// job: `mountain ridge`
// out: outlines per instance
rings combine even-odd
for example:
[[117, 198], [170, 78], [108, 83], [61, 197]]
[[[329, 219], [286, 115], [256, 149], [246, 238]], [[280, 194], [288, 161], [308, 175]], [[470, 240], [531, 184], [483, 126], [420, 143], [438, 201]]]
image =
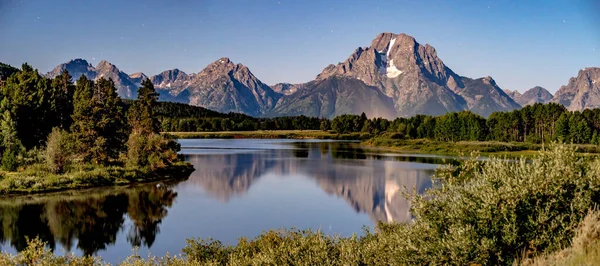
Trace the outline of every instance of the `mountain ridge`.
[[377, 35], [368, 46], [355, 49], [345, 61], [327, 66], [311, 81], [297, 84], [281, 83], [269, 86], [256, 77], [246, 65], [232, 62], [227, 56], [217, 59], [198, 72], [189, 74], [175, 68], [149, 77], [141, 72], [128, 75], [104, 59], [95, 67], [83, 59], [75, 59], [59, 65], [45, 75], [52, 78], [65, 69], [69, 70], [75, 81], [82, 74], [94, 80], [104, 77], [113, 79], [120, 95], [125, 98], [133, 98], [143, 79], [150, 79], [154, 84], [162, 101], [180, 102], [203, 107], [220, 112], [238, 112], [258, 117], [263, 116], [307, 115], [331, 117], [346, 113], [359, 114], [363, 112], [370, 116], [395, 117], [406, 117], [418, 114], [439, 115], [449, 112], [468, 110], [486, 117], [496, 111], [508, 111], [539, 102], [560, 102], [572, 110], [581, 110], [586, 108], [600, 106], [600, 90], [595, 82], [600, 83], [600, 68], [589, 68], [583, 69], [553, 96], [545, 88], [535, 87], [522, 94], [516, 91], [502, 90], [492, 77], [471, 78], [457, 74], [440, 59], [434, 47], [428, 44], [420, 44], [414, 37], [401, 33], [384, 32]]

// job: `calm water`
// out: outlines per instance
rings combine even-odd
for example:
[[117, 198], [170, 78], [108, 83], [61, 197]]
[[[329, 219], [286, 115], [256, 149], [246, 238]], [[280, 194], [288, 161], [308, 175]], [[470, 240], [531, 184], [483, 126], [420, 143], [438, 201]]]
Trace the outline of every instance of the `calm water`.
[[170, 183], [157, 187], [156, 183], [124, 188], [98, 189], [85, 191], [0, 199], [1, 228], [0, 237], [2, 250], [13, 253], [24, 248], [27, 238], [38, 236], [49, 243], [56, 253], [62, 254], [66, 251], [82, 254], [97, 254], [113, 264], [130, 255], [133, 246], [140, 246], [140, 254], [146, 255], [148, 251], [155, 255], [179, 253], [185, 245], [185, 239], [191, 237], [214, 238], [228, 244], [234, 244], [240, 236], [253, 237], [270, 228], [318, 228], [327, 233], [347, 236], [356, 233], [361, 234], [363, 225], [372, 226], [379, 221], [403, 221], [410, 219], [409, 206], [397, 190], [404, 186], [422, 191], [431, 185], [429, 178], [442, 159], [438, 156], [409, 155], [369, 152], [359, 148], [356, 143], [342, 142], [281, 140], [181, 140], [182, 152], [197, 170], [186, 181]]

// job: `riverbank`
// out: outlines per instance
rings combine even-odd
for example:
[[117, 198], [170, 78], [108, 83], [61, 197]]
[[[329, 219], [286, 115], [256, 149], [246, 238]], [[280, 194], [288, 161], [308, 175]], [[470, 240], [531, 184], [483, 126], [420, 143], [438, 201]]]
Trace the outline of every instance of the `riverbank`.
[[16, 172], [12, 172], [0, 171], [0, 194], [5, 195], [30, 194], [52, 192], [67, 190], [75, 190], [102, 187], [125, 185], [130, 184], [179, 179], [187, 179], [194, 170], [193, 166], [186, 162], [178, 162], [171, 165], [161, 168], [153, 170], [146, 168], [132, 168], [117, 166], [88, 166], [61, 174], [55, 174], [46, 170], [43, 165], [34, 165], [29, 167], [22, 171]]
[[341, 134], [318, 130], [274, 130], [272, 131], [268, 130], [262, 131], [233, 131], [211, 132], [163, 132], [163, 134], [170, 135], [176, 138], [183, 139], [201, 139], [205, 138], [210, 139], [236, 139], [243, 138], [266, 139], [321, 139], [344, 140], [364, 140], [368, 139], [372, 136], [367, 133], [358, 133]]
[[[376, 137], [366, 133], [358, 133], [341, 134], [318, 130], [276, 130], [272, 131], [234, 131], [212, 132], [166, 132], [162, 133], [181, 139], [241, 139], [245, 138], [264, 139], [321, 139], [344, 140], [360, 140], [362, 145], [366, 147], [385, 150], [402, 153], [439, 154], [440, 155], [458, 155], [476, 151], [483, 155], [504, 155], [513, 157], [520, 156], [532, 156], [545, 147], [541, 144], [537, 144], [521, 142], [472, 141], [450, 142], [444, 142], [425, 139], [395, 139], [383, 137]], [[600, 154], [600, 146], [589, 144], [579, 144], [573, 145], [578, 153], [589, 155]]]
[[[451, 142], [443, 142], [424, 139], [409, 140], [401, 139], [395, 139], [376, 137], [364, 141], [360, 144], [370, 147], [399, 152], [421, 153], [428, 154], [453, 155], [458, 155], [478, 151], [481, 155], [516, 156], [531, 156], [535, 155], [547, 145], [518, 142], [471, 141]], [[573, 146], [578, 154], [591, 155], [600, 154], [600, 146], [589, 144], [570, 144], [566, 146]]]

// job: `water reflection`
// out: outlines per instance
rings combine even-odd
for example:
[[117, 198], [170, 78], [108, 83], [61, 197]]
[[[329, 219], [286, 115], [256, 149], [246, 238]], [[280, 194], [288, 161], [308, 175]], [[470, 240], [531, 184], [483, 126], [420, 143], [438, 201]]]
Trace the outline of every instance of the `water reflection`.
[[401, 196], [400, 189], [404, 187], [409, 189], [416, 188], [419, 193], [431, 186], [431, 175], [438, 164], [446, 162], [445, 158], [432, 156], [388, 156], [373, 152], [369, 152], [352, 143], [334, 142], [313, 143], [307, 142], [288, 143], [290, 149], [271, 149], [249, 154], [238, 153], [224, 154], [203, 154], [187, 155], [186, 159], [192, 163], [197, 170], [190, 177], [184, 185], [197, 184], [214, 197], [223, 202], [229, 201], [232, 197], [241, 196], [248, 191], [253, 183], [268, 173], [275, 174], [283, 178], [293, 175], [303, 175], [312, 178], [325, 192], [344, 198], [356, 211], [368, 214], [374, 222], [381, 221], [405, 221], [410, 218], [408, 202]]
[[106, 249], [108, 245], [115, 243], [118, 233], [122, 231], [126, 215], [132, 222], [132, 226], [128, 230], [128, 242], [133, 246], [142, 246], [151, 247], [159, 231], [159, 225], [168, 212], [167, 210], [173, 203], [178, 194], [168, 187], [158, 188], [151, 186], [144, 186], [130, 189], [114, 189], [94, 191], [86, 191], [86, 193], [59, 193], [51, 195], [28, 197], [18, 197], [0, 201], [0, 223], [2, 227], [0, 238], [3, 242], [7, 242], [18, 251], [23, 250], [26, 246], [26, 240], [38, 237], [47, 243], [53, 249], [59, 244], [67, 251], [71, 251], [74, 246], [84, 254], [94, 254], [98, 251]]
[[397, 222], [410, 220], [409, 204], [400, 194], [401, 187], [415, 188], [420, 192], [431, 186], [430, 176], [435, 168], [447, 158], [436, 156], [388, 154], [361, 148], [356, 143], [276, 140], [182, 140], [183, 151], [196, 170], [186, 181], [166, 185], [159, 188], [152, 184], [126, 188], [117, 188], [0, 199], [0, 240], [7, 251], [18, 251], [25, 248], [27, 238], [39, 237], [52, 248], [86, 254], [100, 253], [105, 259], [116, 262], [129, 254], [128, 247], [139, 246], [151, 249], [153, 254], [162, 255], [166, 252], [178, 253], [185, 244], [185, 237], [213, 237], [231, 245], [239, 236], [252, 237], [269, 228], [296, 226], [300, 228], [328, 228], [328, 233], [347, 235], [360, 231], [363, 225], [373, 224], [379, 221]]

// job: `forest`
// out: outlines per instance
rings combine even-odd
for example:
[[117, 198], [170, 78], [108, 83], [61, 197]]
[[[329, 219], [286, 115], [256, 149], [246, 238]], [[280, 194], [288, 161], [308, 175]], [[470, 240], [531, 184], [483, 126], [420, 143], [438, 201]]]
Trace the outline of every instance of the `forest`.
[[149, 80], [144, 81], [138, 92], [138, 99], [126, 106], [118, 95], [113, 80], [101, 78], [95, 82], [82, 75], [75, 84], [67, 70], [51, 80], [42, 76], [28, 64], [23, 64], [22, 69], [15, 70], [5, 65], [1, 66], [3, 76], [8, 75], [0, 84], [0, 152], [1, 156], [0, 189], [3, 193], [39, 191], [107, 185], [126, 182], [151, 180], [161, 178], [159, 173], [172, 168], [191, 168], [178, 154], [180, 147], [176, 141], [160, 134], [160, 125], [154, 112], [158, 97], [153, 85]]

